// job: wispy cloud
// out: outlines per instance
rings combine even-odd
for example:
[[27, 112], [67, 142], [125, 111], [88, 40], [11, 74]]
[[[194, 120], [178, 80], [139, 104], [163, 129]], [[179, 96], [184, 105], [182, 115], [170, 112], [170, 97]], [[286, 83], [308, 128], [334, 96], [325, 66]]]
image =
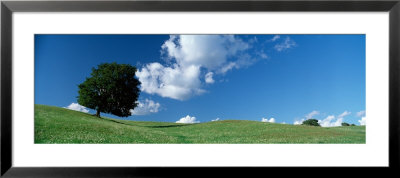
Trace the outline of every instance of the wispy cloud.
[[268, 57], [268, 55], [263, 51], [265, 50], [259, 50], [261, 51], [257, 51], [256, 54], [262, 59], [267, 59]]
[[342, 118], [351, 114], [352, 113], [348, 111], [344, 111], [343, 113], [338, 116], [338, 118]]
[[289, 49], [295, 46], [296, 46], [296, 42], [289, 37], [286, 37], [284, 41], [275, 45], [275, 50], [279, 51], [279, 52], [284, 50]]
[[305, 119], [310, 119], [319, 114], [320, 114], [319, 111], [313, 110], [315, 111], [313, 111], [309, 113], [305, 116], [307, 118]]
[[221, 118], [217, 118], [213, 120], [210, 121], [214, 122], [215, 121], [219, 121], [220, 119]]
[[365, 110], [363, 110], [356, 113], [357, 118], [358, 117], [362, 117], [365, 116], [366, 113]]
[[275, 35], [274, 37], [267, 41], [275, 42], [273, 41], [275, 41], [279, 39], [280, 39], [280, 35]]
[[300, 125], [306, 120], [313, 118], [315, 116], [320, 114], [320, 112], [316, 110], [313, 111], [309, 113], [304, 116], [306, 118], [303, 118], [295, 120], [293, 124], [296, 125]]

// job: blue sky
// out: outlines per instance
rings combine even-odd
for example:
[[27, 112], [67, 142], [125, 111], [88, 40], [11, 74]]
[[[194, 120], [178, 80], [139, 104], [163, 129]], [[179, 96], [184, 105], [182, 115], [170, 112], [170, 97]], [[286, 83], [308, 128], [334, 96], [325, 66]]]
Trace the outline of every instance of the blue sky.
[[138, 108], [132, 111], [133, 116], [122, 118], [102, 113], [103, 116], [120, 119], [191, 123], [233, 119], [262, 121], [291, 124], [296, 124], [308, 118], [317, 118], [323, 126], [338, 126], [342, 121], [359, 125], [362, 117], [365, 124], [365, 35], [284, 35], [279, 35], [35, 35], [35, 103], [63, 107], [90, 113], [96, 112], [77, 104], [78, 85], [90, 76], [91, 68], [106, 62], [114, 62], [134, 65], [138, 68], [137, 77], [142, 82]]

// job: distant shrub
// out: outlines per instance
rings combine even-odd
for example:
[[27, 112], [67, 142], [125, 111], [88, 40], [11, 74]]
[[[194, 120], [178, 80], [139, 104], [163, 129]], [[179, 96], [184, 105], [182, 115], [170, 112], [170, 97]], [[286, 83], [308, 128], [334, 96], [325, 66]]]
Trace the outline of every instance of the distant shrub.
[[320, 123], [319, 125], [318, 120], [314, 119], [309, 119], [304, 121], [303, 121], [302, 125], [316, 126], [320, 126]]
[[351, 125], [345, 122], [344, 122], [340, 125], [345, 126], [349, 126]]
[[355, 124], [351, 124], [351, 126], [357, 126]]

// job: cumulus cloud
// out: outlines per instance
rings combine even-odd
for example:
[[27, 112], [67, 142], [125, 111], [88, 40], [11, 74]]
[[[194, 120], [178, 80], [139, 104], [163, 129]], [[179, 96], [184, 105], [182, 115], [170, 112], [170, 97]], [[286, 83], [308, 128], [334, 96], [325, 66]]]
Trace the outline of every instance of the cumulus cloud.
[[360, 111], [356, 113], [356, 116], [359, 117], [364, 117], [366, 113], [364, 109], [363, 111]]
[[200, 94], [205, 91], [199, 87], [201, 87], [201, 82], [199, 78], [200, 72], [200, 67], [194, 65], [183, 67], [178, 66], [180, 65], [175, 65], [171, 67], [166, 67], [158, 63], [150, 63], [145, 66], [140, 70], [136, 74], [139, 79], [141, 83], [141, 90], [149, 94], [157, 94], [161, 96], [179, 100], [184, 100], [188, 98], [193, 95]]
[[[318, 120], [318, 123], [323, 127], [332, 127], [341, 126], [342, 123], [345, 117], [351, 114], [352, 113], [348, 111], [344, 111], [344, 112], [336, 116], [334, 115], [330, 115], [325, 118], [326, 119]], [[305, 115], [305, 118], [295, 120], [293, 124], [296, 125], [301, 125], [304, 121], [312, 118], [315, 116], [320, 114], [320, 112], [315, 110]]]
[[362, 119], [357, 121], [361, 124], [359, 125], [366, 125], [366, 114], [365, 110], [363, 110], [358, 112], [357, 111], [356, 116], [361, 118]]
[[[171, 35], [169, 39], [161, 46], [161, 52], [169, 65], [163, 65], [157, 62], [151, 63], [144, 66], [138, 70], [137, 75], [141, 83], [141, 90], [149, 94], [156, 94], [165, 97], [180, 100], [188, 99], [192, 96], [201, 94], [206, 91], [202, 88], [202, 76], [204, 76], [204, 82], [210, 84], [215, 82], [213, 78], [215, 74], [224, 74], [231, 70], [251, 65], [256, 61], [252, 55], [248, 54], [247, 50], [251, 48], [250, 44], [232, 35]], [[208, 71], [208, 73], [204, 75], [204, 71]]]
[[154, 101], [149, 99], [145, 99], [144, 101], [140, 101], [138, 102], [138, 106], [132, 110], [131, 111], [132, 115], [147, 115], [152, 113], [156, 113], [158, 112], [161, 105], [160, 104], [160, 103]]
[[184, 66], [188, 66], [192, 65], [201, 66], [206, 68], [210, 70], [213, 70], [218, 68], [226, 63], [228, 58], [236, 55], [240, 52], [250, 48], [249, 44], [238, 38], [233, 35], [180, 35], [178, 36], [172, 35], [169, 40], [162, 45], [162, 49], [164, 53], [168, 54], [168, 58], [176, 61], [179, 65]]
[[217, 118], [213, 120], [210, 121], [214, 122], [215, 121], [219, 121], [220, 119], [221, 118]]
[[324, 119], [322, 120], [318, 120], [318, 123], [323, 127], [328, 127], [341, 126], [342, 121], [338, 119], [335, 122], [335, 117], [334, 115], [330, 115], [328, 116]]
[[351, 112], [345, 111], [344, 112], [337, 116], [337, 118], [333, 115], [331, 115], [322, 120], [319, 120], [318, 123], [323, 127], [334, 127], [341, 126], [342, 122], [343, 122], [344, 118], [345, 117], [351, 114]]
[[185, 117], [183, 117], [179, 120], [175, 122], [178, 123], [200, 123], [200, 121], [198, 121], [197, 122], [196, 117], [192, 117], [188, 115]]
[[295, 120], [293, 124], [296, 125], [301, 125], [305, 120], [306, 119], [302, 119], [300, 120]]
[[361, 118], [362, 119], [357, 121], [361, 124], [359, 125], [366, 125], [366, 117], [365, 116]]
[[213, 78], [213, 72], [208, 72], [205, 76], [205, 82], [208, 83], [214, 83], [215, 82]]
[[275, 119], [273, 118], [267, 119], [269, 118], [263, 118], [262, 117], [261, 122], [264, 122], [275, 123]]
[[86, 107], [82, 106], [77, 103], [71, 103], [69, 106], [65, 107], [64, 108], [77, 111], [88, 113], [89, 111]]
[[275, 50], [280, 51], [282, 51], [293, 47], [296, 46], [296, 42], [291, 39], [290, 37], [286, 37], [284, 41], [275, 45]]

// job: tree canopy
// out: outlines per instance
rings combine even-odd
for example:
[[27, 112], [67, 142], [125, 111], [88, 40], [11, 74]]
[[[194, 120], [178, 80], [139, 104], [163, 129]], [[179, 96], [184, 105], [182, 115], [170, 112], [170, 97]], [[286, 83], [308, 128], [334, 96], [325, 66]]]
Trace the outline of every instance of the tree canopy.
[[309, 119], [304, 121], [303, 121], [302, 125], [316, 126], [320, 126], [320, 123], [319, 125], [318, 120], [314, 119]]
[[96, 116], [100, 118], [100, 112], [112, 114], [121, 117], [127, 117], [131, 115], [131, 109], [134, 109], [137, 105], [136, 101], [137, 101], [140, 93], [139, 86], [141, 83], [134, 77], [137, 70], [136, 67], [126, 64], [119, 64], [115, 63], [104, 63], [97, 66], [97, 68], [92, 68], [91, 77], [87, 78], [84, 82], [78, 85], [79, 89], [78, 103], [83, 106], [93, 109], [97, 111]]
[[341, 123], [342, 126], [350, 126], [350, 124], [345, 122]]

